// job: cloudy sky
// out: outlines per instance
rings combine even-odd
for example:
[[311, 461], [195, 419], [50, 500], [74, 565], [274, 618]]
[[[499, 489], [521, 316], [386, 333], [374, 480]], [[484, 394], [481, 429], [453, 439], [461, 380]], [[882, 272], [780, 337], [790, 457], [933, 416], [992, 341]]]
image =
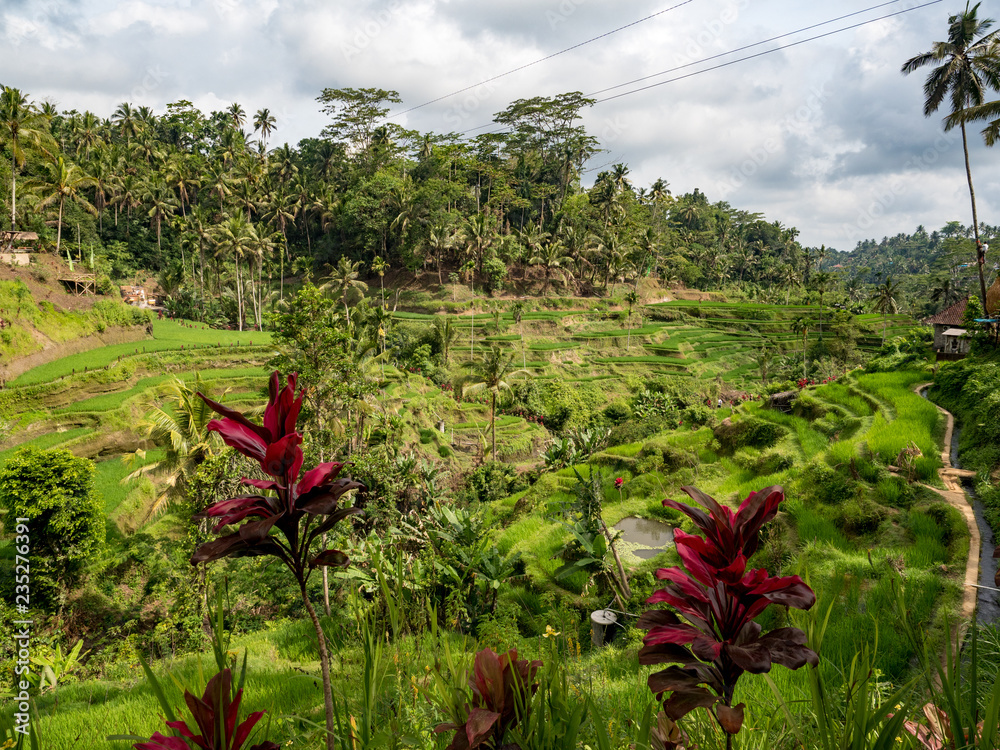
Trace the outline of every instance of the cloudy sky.
[[[272, 144], [316, 135], [326, 122], [315, 100], [323, 87], [378, 87], [398, 91], [404, 102], [396, 113], [471, 86], [467, 91], [395, 117], [397, 123], [423, 131], [458, 132], [484, 126], [514, 99], [579, 91], [598, 100], [624, 93], [586, 110], [584, 124], [606, 149], [589, 163], [591, 180], [602, 166], [627, 162], [637, 187], [665, 177], [675, 195], [700, 188], [707, 196], [800, 228], [802, 243], [850, 250], [858, 240], [912, 231], [919, 223], [935, 230], [950, 220], [971, 221], [960, 135], [942, 133], [940, 116], [922, 117], [924, 71], [902, 77], [900, 64], [947, 36], [947, 17], [965, 7], [961, 0], [945, 0], [921, 6], [927, 0], [834, 0], [824, 3], [787, 0], [260, 0], [4, 0], [0, 5], [0, 44], [5, 49], [0, 81], [68, 109], [91, 109], [105, 118], [124, 100], [163, 111], [167, 103], [187, 98], [206, 113], [239, 101], [249, 113], [268, 106], [278, 119]], [[997, 155], [983, 146], [976, 127], [970, 140], [980, 219], [996, 225], [1000, 199]], [[813, 40], [809, 38], [901, 11], [909, 11]], [[581, 46], [536, 64], [531, 63], [575, 45]], [[981, 15], [1000, 15], [986, 0]], [[522, 70], [476, 85], [523, 65]], [[739, 58], [775, 50], [742, 62]]]

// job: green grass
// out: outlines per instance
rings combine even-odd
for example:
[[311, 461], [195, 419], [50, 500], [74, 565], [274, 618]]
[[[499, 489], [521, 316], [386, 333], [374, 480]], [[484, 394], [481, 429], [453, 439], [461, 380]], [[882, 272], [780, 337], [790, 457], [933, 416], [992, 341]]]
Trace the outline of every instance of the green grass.
[[135, 354], [169, 351], [233, 346], [265, 346], [270, 344], [271, 336], [268, 332], [228, 331], [201, 328], [202, 324], [193, 324], [182, 321], [164, 319], [153, 321], [153, 339], [143, 341], [107, 346], [68, 356], [31, 369], [12, 381], [10, 385], [20, 386], [48, 382], [78, 372], [103, 368], [121, 357], [135, 356]]
[[29, 440], [0, 452], [0, 466], [4, 463], [21, 448], [30, 446], [42, 449], [49, 449], [93, 432], [91, 427], [79, 427], [67, 430], [51, 432]]

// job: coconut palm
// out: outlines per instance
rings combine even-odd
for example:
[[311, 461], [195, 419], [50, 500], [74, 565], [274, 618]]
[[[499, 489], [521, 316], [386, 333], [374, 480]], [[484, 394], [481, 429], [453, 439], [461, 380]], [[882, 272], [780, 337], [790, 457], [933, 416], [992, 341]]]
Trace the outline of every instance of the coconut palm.
[[630, 347], [631, 321], [633, 307], [639, 300], [638, 294], [633, 289], [626, 293], [624, 299], [628, 306], [628, 310], [627, 325], [628, 329], [626, 350], [628, 351]]
[[809, 326], [809, 322], [806, 318], [799, 316], [792, 323], [792, 331], [797, 334], [801, 334], [803, 343], [802, 345], [803, 361], [803, 378], [807, 378], [807, 342]]
[[237, 305], [238, 328], [241, 332], [244, 328], [245, 312], [245, 286], [241, 266], [241, 261], [253, 253], [251, 227], [241, 212], [237, 212], [215, 228], [216, 251], [215, 255], [217, 260], [229, 257], [233, 259], [235, 266], [235, 298]]
[[372, 271], [376, 273], [379, 277], [380, 285], [380, 290], [382, 307], [385, 308], [384, 285], [384, 277], [385, 271], [389, 268], [389, 264], [384, 260], [380, 256], [376, 255], [371, 262]]
[[346, 256], [342, 256], [326, 284], [320, 288], [324, 291], [335, 290], [342, 300], [345, 309], [347, 325], [350, 326], [350, 311], [347, 303], [348, 295], [353, 288], [363, 293], [368, 290], [368, 285], [360, 279], [360, 261], [352, 262]]
[[[153, 443], [165, 449], [165, 456], [158, 461], [142, 466], [122, 481], [129, 482], [142, 474], [166, 472], [165, 489], [156, 497], [146, 514], [146, 520], [161, 511], [170, 500], [184, 497], [190, 479], [200, 464], [213, 456], [223, 447], [220, 441], [207, 430], [207, 425], [216, 416], [204, 400], [196, 396], [200, 392], [213, 397], [196, 372], [193, 387], [176, 377], [162, 386], [157, 393], [162, 405], [152, 407], [139, 423], [139, 427]], [[145, 452], [140, 450], [131, 457], [132, 462], [145, 457]]]
[[523, 330], [521, 324], [525, 310], [525, 302], [519, 301], [510, 306], [510, 310], [513, 320], [518, 327], [521, 344], [522, 354], [522, 367], [526, 367], [526, 357]]
[[93, 215], [97, 215], [97, 209], [80, 193], [83, 189], [94, 185], [94, 179], [84, 173], [78, 165], [66, 162], [61, 154], [46, 165], [47, 177], [33, 180], [26, 185], [41, 198], [37, 208], [43, 208], [58, 203], [57, 236], [56, 251], [59, 255], [61, 244], [61, 234], [65, 203], [69, 200]]
[[449, 359], [450, 348], [452, 344], [457, 337], [458, 331], [451, 316], [436, 316], [433, 322], [435, 333], [441, 352], [441, 363], [443, 367], [447, 368]]
[[11, 229], [16, 231], [16, 180], [18, 168], [25, 163], [26, 155], [25, 148], [29, 146], [37, 148], [46, 154], [55, 149], [55, 142], [48, 130], [48, 119], [32, 105], [19, 89], [4, 86], [0, 92], [0, 144], [8, 145], [11, 155]]
[[529, 374], [526, 369], [511, 371], [512, 356], [506, 356], [499, 347], [494, 345], [484, 356], [483, 361], [474, 365], [474, 377], [477, 381], [466, 385], [463, 392], [469, 394], [485, 390], [490, 392], [491, 404], [490, 424], [492, 448], [491, 457], [496, 461], [496, 437], [495, 422], [497, 398], [502, 391], [510, 391], [510, 385], [506, 382], [506, 378]]
[[945, 131], [950, 130], [957, 124], [961, 129], [966, 170], [972, 208], [973, 226], [978, 255], [978, 267], [982, 298], [987, 295], [984, 268], [984, 254], [979, 234], [979, 224], [968, 149], [964, 111], [983, 105], [986, 92], [989, 88], [1000, 89], [1000, 68], [995, 47], [998, 31], [986, 33], [993, 24], [993, 19], [978, 20], [979, 3], [970, 7], [968, 2], [964, 12], [949, 17], [948, 41], [934, 43], [931, 51], [915, 56], [904, 63], [900, 72], [906, 75], [928, 65], [936, 65], [927, 77], [924, 86], [924, 113], [926, 117], [936, 112], [946, 97], [950, 99], [951, 115], [945, 119]]
[[258, 110], [254, 118], [254, 132], [260, 131], [262, 147], [266, 149], [266, 142], [276, 125], [276, 120], [268, 108], [263, 108]]
[[931, 288], [929, 295], [929, 299], [937, 305], [941, 309], [945, 309], [959, 301], [962, 297], [962, 292], [961, 288], [957, 286], [954, 280], [950, 276], [941, 280]]
[[870, 297], [875, 311], [883, 316], [883, 326], [882, 343], [884, 346], [887, 326], [887, 318], [889, 314], [896, 314], [898, 311], [898, 305], [896, 297], [899, 292], [900, 286], [900, 282], [893, 282], [892, 277], [887, 277], [884, 283], [879, 285], [874, 288]]
[[442, 267], [441, 264], [443, 254], [453, 248], [455, 243], [455, 236], [449, 233], [448, 227], [443, 226], [438, 226], [430, 230], [427, 243], [427, 248], [433, 253], [436, 263], [439, 284], [443, 285]]
[[548, 290], [552, 272], [556, 270], [562, 273], [564, 278], [569, 274], [569, 266], [573, 263], [573, 259], [567, 254], [566, 249], [562, 241], [557, 238], [543, 244], [537, 254], [530, 257], [528, 261], [529, 265], [542, 265], [545, 270], [545, 282], [542, 292], [543, 296]]

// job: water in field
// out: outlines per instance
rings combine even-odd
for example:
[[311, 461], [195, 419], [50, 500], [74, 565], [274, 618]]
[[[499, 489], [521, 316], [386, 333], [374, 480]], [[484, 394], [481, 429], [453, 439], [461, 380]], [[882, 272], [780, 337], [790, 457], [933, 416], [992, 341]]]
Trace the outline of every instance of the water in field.
[[666, 548], [673, 546], [673, 528], [668, 524], [654, 520], [635, 517], [627, 517], [615, 525], [615, 529], [622, 532], [621, 539], [628, 544], [638, 546], [631, 552], [637, 557], [643, 559], [649, 559], [660, 553]]

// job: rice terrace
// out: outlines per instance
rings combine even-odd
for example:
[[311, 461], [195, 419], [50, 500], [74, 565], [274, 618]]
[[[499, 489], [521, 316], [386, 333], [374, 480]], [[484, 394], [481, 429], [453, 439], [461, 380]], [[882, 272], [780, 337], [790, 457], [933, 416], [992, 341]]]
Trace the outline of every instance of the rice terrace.
[[[713, 14], [686, 2], [632, 19], [603, 1], [527, 7], [373, 3], [374, 10], [297, 8], [299, 26], [341, 42], [314, 48], [310, 33], [280, 47], [340, 66], [302, 102], [295, 90], [313, 79], [260, 39], [254, 53], [289, 80], [272, 109], [218, 104], [222, 67], [240, 65], [263, 27], [282, 40], [291, 2], [280, 0], [258, 20], [244, 7], [110, 3], [107, 15], [67, 8], [78, 34], [60, 37], [54, 11], [5, 16], [0, 31], [19, 55], [0, 90], [0, 749], [31, 750], [370, 750], [410, 748], [509, 750], [984, 750], [1000, 746], [1000, 379], [997, 189], [986, 175], [997, 133], [1000, 39], [979, 3], [943, 11], [936, 4], [778, 11], [736, 2]], [[55, 58], [78, 48], [86, 75], [105, 76], [90, 38], [114, 38], [122, 62], [137, 39], [172, 45], [174, 68], [150, 68], [131, 98], [108, 106], [100, 83], [22, 67], [44, 43]], [[644, 33], [685, 54], [676, 67], [632, 57]], [[667, 82], [675, 96], [654, 127], [631, 104]], [[567, 94], [538, 93], [571, 76], [570, 57], [584, 77]], [[799, 29], [751, 42], [784, 13]], [[207, 34], [218, 35], [222, 58], [206, 58]], [[350, 85], [379, 78], [408, 92]]]

